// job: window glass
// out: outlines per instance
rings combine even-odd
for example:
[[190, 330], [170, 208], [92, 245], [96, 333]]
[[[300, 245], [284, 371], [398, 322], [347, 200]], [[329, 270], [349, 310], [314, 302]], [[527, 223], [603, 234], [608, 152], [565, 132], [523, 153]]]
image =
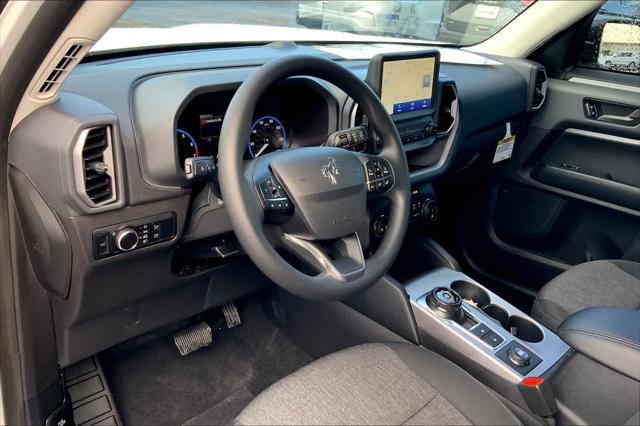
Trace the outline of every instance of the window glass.
[[137, 0], [93, 48], [91, 52], [130, 50], [142, 48], [197, 44], [269, 42], [286, 40], [305, 42], [392, 42], [401, 40], [451, 43], [457, 45], [469, 45], [478, 43], [490, 37], [533, 4], [536, 0], [367, 0], [363, 1], [313, 0], [238, 0], [161, 1]]
[[640, 67], [640, 0], [608, 0], [600, 9], [594, 20], [580, 57], [580, 65], [591, 68], [604, 69], [614, 71], [638, 74]]

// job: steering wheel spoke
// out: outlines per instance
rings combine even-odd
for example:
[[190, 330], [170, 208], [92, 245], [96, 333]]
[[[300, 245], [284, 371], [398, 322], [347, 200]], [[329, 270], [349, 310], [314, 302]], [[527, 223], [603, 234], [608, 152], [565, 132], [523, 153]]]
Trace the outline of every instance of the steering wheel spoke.
[[357, 233], [352, 234], [334, 241], [326, 242], [314, 241], [305, 239], [285, 233], [282, 236], [282, 241], [284, 245], [289, 251], [306, 264], [321, 274], [327, 274], [333, 278], [341, 282], [348, 282], [361, 277], [365, 271], [365, 260], [361, 243]]

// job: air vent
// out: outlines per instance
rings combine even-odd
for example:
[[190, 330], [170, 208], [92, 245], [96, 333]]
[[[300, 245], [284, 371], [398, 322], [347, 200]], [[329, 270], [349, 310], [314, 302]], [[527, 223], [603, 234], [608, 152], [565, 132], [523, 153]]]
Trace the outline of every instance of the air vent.
[[74, 152], [74, 165], [76, 169], [76, 180], [78, 192], [82, 199], [91, 207], [99, 207], [110, 203], [116, 200], [115, 172], [112, 142], [112, 127], [105, 125], [84, 130], [81, 134]]
[[90, 45], [82, 39], [75, 39], [67, 41], [42, 74], [40, 79], [33, 90], [35, 97], [42, 99], [49, 99], [57, 94], [60, 86], [66, 77], [82, 58]]
[[458, 107], [456, 88], [451, 84], [445, 84], [442, 88], [440, 106], [438, 117], [437, 130], [437, 134], [449, 134], [454, 126], [457, 117]]
[[546, 73], [544, 69], [537, 69], [536, 74], [534, 86], [534, 90], [532, 100], [532, 110], [536, 110], [540, 108], [544, 102], [546, 97], [547, 85], [547, 77]]

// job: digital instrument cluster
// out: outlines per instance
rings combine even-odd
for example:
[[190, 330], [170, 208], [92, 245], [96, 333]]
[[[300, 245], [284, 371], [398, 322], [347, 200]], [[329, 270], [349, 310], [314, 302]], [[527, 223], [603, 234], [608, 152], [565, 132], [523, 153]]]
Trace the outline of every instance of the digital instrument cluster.
[[[184, 167], [185, 159], [202, 156], [216, 156], [224, 115], [208, 114], [199, 114], [199, 127], [196, 135], [183, 128], [176, 128], [176, 141], [180, 165]], [[256, 118], [252, 125], [245, 158], [256, 158], [261, 155], [288, 147], [286, 128], [278, 117], [271, 115], [264, 115]]]
[[[256, 103], [250, 134], [244, 159], [249, 160], [278, 150], [306, 146], [319, 146], [326, 142], [327, 136], [337, 129], [329, 129], [329, 108], [322, 88], [308, 80], [298, 80], [292, 79], [268, 89]], [[177, 120], [175, 133], [177, 158], [180, 166], [184, 171], [185, 160], [194, 157], [217, 157], [219, 140], [225, 113], [236, 90], [233, 89], [200, 94], [187, 103]]]

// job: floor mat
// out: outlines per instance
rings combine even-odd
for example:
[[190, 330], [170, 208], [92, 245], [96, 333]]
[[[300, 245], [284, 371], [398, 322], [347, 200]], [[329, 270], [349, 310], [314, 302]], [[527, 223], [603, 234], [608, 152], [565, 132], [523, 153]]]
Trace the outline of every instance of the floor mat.
[[257, 395], [272, 383], [312, 361], [312, 357], [290, 340], [263, 312], [257, 301], [251, 301], [240, 309], [243, 324], [232, 329], [214, 329], [213, 344], [182, 358], [174, 346], [171, 334], [147, 337], [111, 349], [101, 355], [102, 365], [124, 424], [179, 424], [195, 420], [211, 408], [210, 417], [226, 423], [232, 420], [236, 413], [229, 418], [225, 414], [236, 410], [239, 402], [248, 401], [248, 395]]
[[229, 396], [217, 404], [190, 420], [184, 423], [185, 426], [202, 425], [229, 425], [242, 410], [254, 397], [254, 396], [245, 389], [243, 389]]

